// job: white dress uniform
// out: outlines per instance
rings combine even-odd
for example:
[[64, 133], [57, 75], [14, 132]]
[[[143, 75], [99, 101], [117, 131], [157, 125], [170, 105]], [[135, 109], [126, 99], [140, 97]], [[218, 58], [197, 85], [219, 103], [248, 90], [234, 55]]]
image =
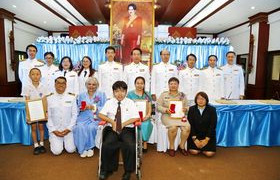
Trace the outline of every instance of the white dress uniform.
[[41, 71], [42, 76], [41, 81], [46, 87], [47, 85], [48, 92], [51, 93], [55, 91], [54, 84], [54, 76], [56, 71], [58, 71], [58, 67], [52, 64], [51, 66], [44, 65], [41, 69], [42, 73]]
[[[65, 70], [59, 71], [61, 70], [59, 70], [55, 72], [55, 74], [54, 78], [56, 79], [58, 77], [62, 76], [66, 78], [67, 80], [67, 86], [65, 92], [67, 92], [77, 95], [75, 96], [79, 95], [79, 83], [78, 76], [76, 72], [72, 70], [73, 71], [66, 70], [66, 73], [65, 72]], [[65, 74], [65, 76], [63, 75]]]
[[[79, 77], [78, 75], [79, 87], [79, 92], [80, 94], [87, 91], [87, 87], [86, 89], [85, 83], [88, 78], [90, 74], [90, 70], [88, 69], [83, 69], [80, 75]], [[97, 72], [95, 72], [92, 76], [97, 78]]]
[[243, 71], [242, 67], [235, 64], [233, 65], [226, 64], [226, 65], [220, 68], [223, 70], [224, 76], [224, 80], [225, 86], [224, 84], [225, 92], [225, 98], [230, 99], [240, 99], [240, 96], [244, 96], [244, 78]]
[[178, 77], [178, 71], [176, 66], [169, 63], [165, 63], [161, 62], [158, 64], [153, 66], [151, 80], [151, 94], [156, 94], [157, 98], [159, 98], [160, 94], [165, 91], [167, 91], [169, 90], [168, 85], [168, 80], [172, 77]]
[[37, 68], [41, 70], [41, 69], [44, 65], [44, 62], [41, 60], [34, 59], [32, 60], [28, 58], [29, 59], [24, 60], [19, 63], [18, 71], [18, 75], [23, 87], [26, 83], [31, 82], [30, 78], [29, 77], [29, 71], [33, 68]]
[[[63, 151], [63, 143], [67, 152], [72, 153], [75, 151], [76, 147], [75, 147], [73, 135], [72, 130], [73, 128], [76, 123], [77, 115], [77, 109], [76, 100], [75, 96], [68, 93], [59, 94], [55, 92], [55, 93], [51, 95], [47, 98], [48, 104], [48, 120], [47, 125], [49, 132], [49, 134], [50, 148], [53, 154], [58, 155]], [[54, 134], [53, 131], [63, 131], [65, 130], [68, 129], [71, 131], [67, 135], [63, 137], [59, 137]]]
[[202, 91], [203, 91], [208, 94], [209, 100], [215, 100], [219, 99], [224, 98], [224, 78], [222, 70], [218, 69], [217, 67], [213, 68], [209, 67], [203, 70], [202, 71]]
[[193, 101], [196, 95], [201, 89], [201, 71], [195, 68], [190, 68], [188, 67], [183, 70], [180, 70], [179, 73], [179, 82], [180, 80], [179, 90], [187, 95], [187, 99]]
[[46, 86], [42, 83], [40, 82], [38, 86], [39, 87], [35, 87], [32, 83], [28, 83], [24, 85], [22, 89], [21, 96], [29, 96], [30, 100], [37, 99], [41, 98], [49, 94], [49, 93]]
[[[122, 123], [123, 123], [133, 118], [139, 118], [139, 116], [138, 111], [136, 105], [133, 100], [130, 99], [125, 97], [121, 102], [120, 107], [121, 105], [121, 119]], [[103, 114], [104, 115], [113, 120], [115, 120], [115, 116], [117, 113], [118, 104], [118, 100], [115, 98], [111, 98], [111, 99], [107, 101], [102, 109], [99, 113]], [[124, 127], [134, 127], [133, 123], [128, 125]], [[108, 123], [109, 126], [112, 126], [110, 125], [112, 124]]]
[[133, 62], [128, 65], [124, 67], [124, 72], [123, 77], [124, 81], [128, 84], [128, 91], [135, 89], [135, 85], [134, 83], [135, 79], [139, 76], [143, 77], [145, 80], [145, 90], [149, 92], [150, 90], [150, 77], [149, 68], [148, 66], [143, 64], [140, 62], [137, 64]]
[[99, 64], [98, 74], [98, 78], [100, 91], [105, 92], [106, 96], [108, 99], [113, 97], [113, 93], [112, 86], [116, 81], [121, 81], [123, 77], [123, 68], [121, 64], [113, 61], [114, 62], [110, 62], [108, 61], [104, 63], [100, 65]]

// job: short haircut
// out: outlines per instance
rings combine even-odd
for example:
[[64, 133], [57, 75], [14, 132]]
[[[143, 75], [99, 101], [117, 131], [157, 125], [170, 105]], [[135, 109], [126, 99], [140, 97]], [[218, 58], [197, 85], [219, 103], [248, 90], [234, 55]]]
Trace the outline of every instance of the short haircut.
[[133, 3], [132, 3], [128, 5], [127, 9], [128, 11], [130, 6], [131, 7], [135, 10], [137, 9], [136, 5]]
[[60, 76], [55, 79], [55, 83], [56, 83], [58, 79], [62, 79], [66, 81], [64, 82], [67, 82], [67, 79], [65, 77], [61, 76]]
[[30, 69], [29, 74], [30, 75], [33, 70], [38, 70], [40, 73], [41, 75], [41, 70], [40, 69], [35, 67], [35, 68]]
[[206, 101], [206, 105], [208, 105], [209, 101], [208, 95], [204, 92], [202, 91], [200, 92], [198, 92], [195, 97], [195, 101], [194, 99], [196, 105], [197, 105], [197, 101], [198, 97], [199, 96], [203, 97]]
[[26, 53], [30, 47], [32, 47], [36, 49], [36, 53], [38, 51], [36, 46], [32, 44], [29, 44], [26, 48]]
[[236, 53], [233, 51], [228, 51], [226, 54], [226, 58], [228, 55], [229, 54], [231, 53], [235, 55], [233, 56], [236, 56]]
[[68, 56], [64, 56], [61, 60], [59, 66], [59, 70], [62, 71], [63, 69], [62, 62], [63, 64], [64, 59], [69, 59], [70, 65], [69, 70], [72, 71], [73, 69], [73, 64], [71, 58]]
[[168, 85], [169, 84], [172, 82], [177, 82], [179, 85], [179, 79], [175, 77], [171, 77], [168, 81]]
[[170, 55], [170, 51], [166, 49], [164, 49], [160, 51], [160, 55], [162, 55], [162, 52], [165, 51], [167, 51]]
[[112, 88], [114, 92], [115, 90], [119, 89], [123, 89], [123, 90], [127, 91], [128, 86], [127, 85], [124, 81], [117, 81], [113, 84]]
[[134, 51], [139, 51], [141, 56], [142, 54], [142, 50], [139, 48], [134, 48], [131, 52], [131, 54], [132, 56]]
[[186, 61], [188, 61], [188, 58], [192, 56], [193, 58], [194, 56], [195, 61], [197, 61], [197, 57], [193, 54], [189, 54], [188, 56], [187, 54]]
[[96, 83], [98, 89], [99, 85], [99, 83], [97, 79], [98, 78], [92, 77], [88, 77], [85, 83], [86, 86], [89, 85], [87, 84], [91, 82]]
[[48, 55], [52, 56], [52, 58], [54, 58], [54, 54], [51, 52], [46, 52], [45, 54], [44, 52], [44, 57], [46, 57]]
[[105, 50], [105, 54], [106, 54], [108, 50], [113, 50], [115, 54], [115, 48], [112, 46], [108, 46]]
[[208, 62], [211, 57], [215, 57], [216, 61], [218, 61], [218, 59], [216, 55], [209, 55], [208, 58]]

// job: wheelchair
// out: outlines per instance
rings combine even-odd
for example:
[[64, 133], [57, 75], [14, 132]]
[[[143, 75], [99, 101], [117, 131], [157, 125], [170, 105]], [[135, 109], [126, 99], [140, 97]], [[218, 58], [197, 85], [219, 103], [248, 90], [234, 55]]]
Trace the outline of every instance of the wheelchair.
[[[136, 144], [135, 142], [136, 156], [136, 166], [135, 173], [138, 180], [140, 180], [142, 177], [141, 169], [143, 152], [142, 151], [142, 141], [141, 126], [141, 122], [135, 122], [134, 124], [135, 132]], [[101, 169], [101, 163], [102, 151], [103, 135], [103, 131], [106, 126], [108, 126], [106, 121], [100, 121], [98, 129], [101, 133], [99, 139], [100, 141], [98, 145], [99, 147], [99, 153], [98, 170], [98, 178], [100, 177]], [[119, 165], [122, 165], [122, 162], [119, 162]]]

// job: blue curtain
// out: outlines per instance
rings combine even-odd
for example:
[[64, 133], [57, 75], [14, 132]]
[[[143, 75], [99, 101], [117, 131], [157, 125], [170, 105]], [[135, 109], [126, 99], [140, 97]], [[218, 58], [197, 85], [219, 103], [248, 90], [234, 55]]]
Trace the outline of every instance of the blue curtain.
[[[208, 65], [208, 56], [212, 54], [216, 55], [218, 58], [218, 63], [217, 61], [218, 66], [222, 66], [222, 65], [226, 64], [226, 59], [225, 55], [229, 50], [231, 46], [223, 45], [184, 45], [162, 44], [155, 44], [154, 49], [154, 62], [152, 63], [157, 63], [161, 62], [160, 56], [160, 52], [163, 48], [169, 50], [171, 54], [170, 58], [170, 62], [174, 63], [176, 59], [182, 62], [185, 62], [186, 56], [191, 53], [195, 54], [198, 60], [196, 64], [196, 68], [201, 68]], [[93, 67], [98, 70], [98, 65], [106, 60], [105, 53], [105, 48], [110, 45], [107, 43], [83, 44], [55, 44], [37, 43], [36, 45], [38, 49], [37, 58], [40, 59], [44, 59], [43, 55], [45, 52], [50, 51], [54, 53], [56, 60], [60, 61], [63, 56], [70, 56], [74, 64], [81, 60], [83, 56], [89, 56], [93, 61]]]
[[184, 45], [164, 44], [156, 44], [154, 47], [154, 63], [158, 63], [161, 62], [160, 56], [160, 52], [162, 49], [166, 49], [170, 51], [170, 62], [173, 63], [177, 60], [182, 61], [180, 62], [185, 62], [186, 58], [187, 55], [191, 53], [196, 55], [197, 59], [196, 68], [202, 68], [208, 65], [208, 56], [211, 55], [216, 55], [218, 58], [217, 66], [221, 66], [225, 64], [226, 64], [226, 54], [229, 50], [231, 46], [225, 45]]

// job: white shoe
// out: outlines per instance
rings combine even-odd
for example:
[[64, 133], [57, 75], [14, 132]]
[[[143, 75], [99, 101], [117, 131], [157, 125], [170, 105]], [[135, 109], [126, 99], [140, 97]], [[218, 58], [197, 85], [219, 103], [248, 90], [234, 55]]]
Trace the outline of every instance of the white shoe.
[[80, 157], [83, 158], [87, 157], [88, 153], [88, 151], [84, 151], [81, 155], [80, 153]]
[[94, 155], [94, 151], [90, 149], [90, 150], [87, 151], [87, 157], [92, 157]]

